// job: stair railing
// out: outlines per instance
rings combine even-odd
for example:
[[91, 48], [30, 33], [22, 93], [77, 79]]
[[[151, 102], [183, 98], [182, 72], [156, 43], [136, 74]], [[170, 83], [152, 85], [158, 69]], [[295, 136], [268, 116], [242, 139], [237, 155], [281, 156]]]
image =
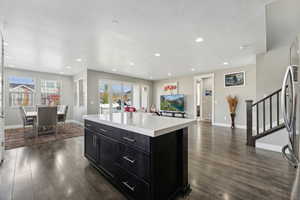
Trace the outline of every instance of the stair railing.
[[[285, 127], [283, 123], [280, 122], [280, 98], [282, 90], [283, 89], [278, 89], [278, 90], [260, 100], [253, 104], [253, 100], [246, 100], [246, 113], [247, 123], [246, 121], [247, 127], [247, 145], [255, 147], [256, 141], [256, 140], [272, 133]], [[273, 123], [273, 100], [276, 99], [274, 112], [277, 114], [275, 116], [276, 120], [274, 124]], [[256, 125], [254, 128], [253, 123], [253, 111], [256, 111]], [[261, 118], [260, 113], [260, 105], [262, 105], [262, 127], [260, 127], [260, 122]], [[269, 107], [269, 113], [266, 114], [266, 103], [268, 103]], [[268, 116], [269, 120], [269, 125], [267, 128], [266, 124], [266, 120]]]

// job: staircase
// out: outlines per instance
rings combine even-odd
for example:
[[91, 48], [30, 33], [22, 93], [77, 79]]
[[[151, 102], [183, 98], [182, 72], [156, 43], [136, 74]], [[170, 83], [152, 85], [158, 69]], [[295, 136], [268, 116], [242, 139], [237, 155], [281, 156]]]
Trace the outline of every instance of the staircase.
[[253, 100], [246, 100], [247, 130], [247, 145], [255, 147], [256, 143], [256, 140], [271, 134], [286, 127], [281, 119], [281, 111], [280, 104], [281, 100], [280, 100], [282, 89], [278, 89], [278, 90], [258, 101], [253, 104]]

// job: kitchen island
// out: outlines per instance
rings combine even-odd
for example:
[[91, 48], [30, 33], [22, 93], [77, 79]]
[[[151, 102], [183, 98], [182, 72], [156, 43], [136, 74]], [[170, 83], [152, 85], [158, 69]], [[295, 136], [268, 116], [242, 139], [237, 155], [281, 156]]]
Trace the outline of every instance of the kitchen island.
[[129, 199], [140, 200], [162, 200], [171, 199], [181, 193], [183, 194], [190, 190], [188, 179], [188, 128], [196, 120], [190, 119], [186, 119], [163, 117], [145, 113], [114, 113], [103, 115], [88, 115], [84, 116], [85, 126], [85, 135], [84, 139], [85, 143], [84, 152], [86, 158], [113, 184]]

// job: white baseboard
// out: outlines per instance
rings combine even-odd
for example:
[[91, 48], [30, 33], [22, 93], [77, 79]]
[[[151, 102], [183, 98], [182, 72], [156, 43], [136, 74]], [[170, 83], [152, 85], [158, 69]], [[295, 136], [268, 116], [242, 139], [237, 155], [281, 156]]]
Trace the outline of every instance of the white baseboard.
[[275, 145], [264, 143], [256, 142], [256, 148], [267, 150], [277, 152], [281, 152], [282, 148], [281, 146]]
[[[17, 125], [8, 125], [4, 127], [5, 131], [7, 129], [12, 129], [23, 128], [23, 125], [21, 124]], [[74, 123], [78, 124], [82, 126], [84, 126], [84, 123], [76, 120], [66, 120], [66, 123]]]
[[[230, 129], [231, 125], [232, 124], [218, 123], [214, 123], [211, 125], [225, 127], [229, 127]], [[244, 125], [235, 125], [236, 128], [242, 129], [246, 129], [246, 126]]]
[[23, 128], [23, 125], [21, 124], [19, 125], [8, 125], [4, 127], [5, 131], [7, 129], [14, 129], [19, 128]]

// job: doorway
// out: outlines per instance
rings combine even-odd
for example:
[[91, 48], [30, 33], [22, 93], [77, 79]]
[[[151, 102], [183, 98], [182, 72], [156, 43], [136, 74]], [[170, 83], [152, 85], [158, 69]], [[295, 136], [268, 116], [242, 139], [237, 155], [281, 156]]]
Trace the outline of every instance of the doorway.
[[194, 94], [195, 109], [194, 107], [195, 118], [199, 121], [203, 121], [211, 123], [215, 122], [214, 121], [214, 74], [208, 74], [206, 75], [205, 75], [194, 77]]

